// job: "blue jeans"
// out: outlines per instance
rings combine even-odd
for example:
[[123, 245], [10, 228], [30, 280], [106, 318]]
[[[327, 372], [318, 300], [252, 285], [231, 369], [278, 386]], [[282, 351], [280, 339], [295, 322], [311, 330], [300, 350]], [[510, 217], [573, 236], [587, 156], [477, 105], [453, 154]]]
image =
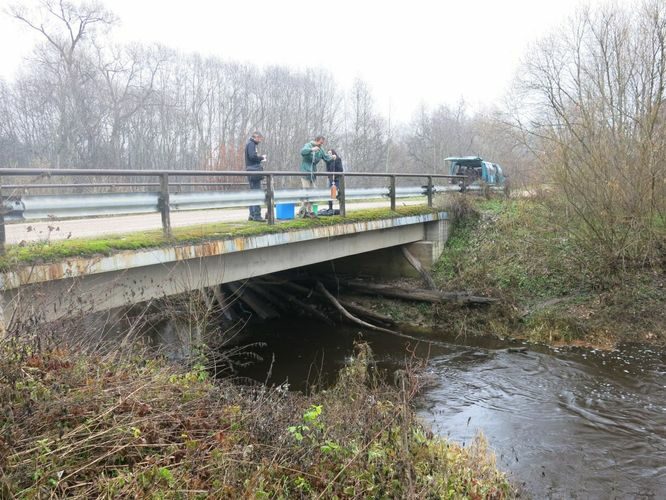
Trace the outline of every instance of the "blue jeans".
[[[262, 176], [248, 176], [249, 186], [250, 190], [261, 190], [261, 184]], [[258, 205], [254, 205], [249, 207], [249, 216], [252, 218], [261, 218], [261, 207]]]

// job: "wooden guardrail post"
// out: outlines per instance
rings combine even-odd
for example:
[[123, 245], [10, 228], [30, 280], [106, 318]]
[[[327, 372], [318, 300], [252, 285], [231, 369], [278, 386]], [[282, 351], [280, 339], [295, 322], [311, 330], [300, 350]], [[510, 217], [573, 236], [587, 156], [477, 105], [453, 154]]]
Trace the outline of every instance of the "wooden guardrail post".
[[346, 187], [346, 180], [344, 175], [338, 175], [339, 182], [338, 191], [338, 197], [340, 216], [346, 217], [346, 197], [345, 193]]
[[169, 196], [169, 189], [168, 174], [160, 174], [160, 193], [158, 203], [158, 207], [160, 211], [163, 231], [165, 238], [171, 238], [172, 236], [170, 217]]
[[267, 214], [268, 225], [275, 225], [275, 204], [274, 183], [274, 179], [273, 175], [268, 175], [267, 178], [266, 196]]
[[389, 189], [390, 203], [390, 207], [391, 211], [396, 211], [396, 177], [394, 176], [390, 176], [390, 185]]

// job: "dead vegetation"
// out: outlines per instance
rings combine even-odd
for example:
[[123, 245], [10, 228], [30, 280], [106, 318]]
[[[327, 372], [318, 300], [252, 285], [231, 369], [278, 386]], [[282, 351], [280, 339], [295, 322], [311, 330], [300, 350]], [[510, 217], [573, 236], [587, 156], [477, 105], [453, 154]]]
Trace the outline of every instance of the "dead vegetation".
[[0, 489], [2, 498], [114, 498], [118, 497], [151, 498], [353, 498], [370, 497], [413, 498], [506, 498], [514, 495], [504, 476], [498, 472], [482, 438], [466, 449], [433, 436], [416, 421], [408, 404], [419, 389], [413, 369], [401, 370], [397, 388], [380, 383], [368, 346], [359, 345], [356, 357], [340, 374], [338, 384], [328, 391], [307, 396], [287, 391], [285, 387], [241, 386], [212, 378], [201, 363], [179, 368], [146, 352], [120, 353], [81, 353], [64, 344], [48, 347], [13, 338], [2, 341], [0, 361]]
[[502, 297], [502, 303], [481, 309], [467, 309], [441, 305], [424, 314], [424, 322], [459, 336], [489, 334], [505, 337], [526, 337], [531, 340], [552, 343], [581, 343], [607, 347], [626, 340], [665, 344], [666, 319], [663, 306], [665, 277], [663, 264], [659, 259], [626, 261], [623, 267], [609, 268], [560, 228], [564, 218], [570, 224], [576, 224], [576, 220], [568, 219], [564, 211], [553, 210], [554, 194], [544, 197], [504, 201], [497, 199], [476, 202], [475, 207], [466, 206], [454, 208], [464, 216], [458, 218], [445, 251], [435, 269], [436, 282], [443, 290], [467, 290], [471, 293], [493, 297]]

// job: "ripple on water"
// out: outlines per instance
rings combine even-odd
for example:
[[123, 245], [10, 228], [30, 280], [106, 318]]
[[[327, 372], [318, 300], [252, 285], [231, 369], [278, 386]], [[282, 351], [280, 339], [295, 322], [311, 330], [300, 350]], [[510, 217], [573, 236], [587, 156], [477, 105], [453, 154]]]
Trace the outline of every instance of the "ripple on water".
[[440, 377], [438, 385], [429, 388], [423, 399], [425, 409], [419, 413], [430, 422], [435, 430], [463, 442], [470, 442], [477, 430], [483, 430], [496, 450], [500, 464], [513, 472], [518, 482], [526, 482], [527, 490], [537, 497], [591, 497], [651, 495], [657, 499], [666, 489], [666, 391], [663, 391], [665, 355], [659, 351], [630, 348], [626, 351], [562, 350], [520, 354], [489, 350], [488, 355], [471, 363], [469, 353], [437, 357], [431, 360], [431, 367]]

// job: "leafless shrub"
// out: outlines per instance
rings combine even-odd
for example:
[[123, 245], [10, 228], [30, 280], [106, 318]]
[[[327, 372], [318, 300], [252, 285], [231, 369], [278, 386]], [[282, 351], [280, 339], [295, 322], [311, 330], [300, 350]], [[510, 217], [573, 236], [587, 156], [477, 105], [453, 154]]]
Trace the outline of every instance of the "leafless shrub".
[[554, 185], [565, 199], [571, 220], [566, 227], [579, 244], [584, 246], [589, 257], [598, 260], [602, 269], [622, 269], [656, 260], [659, 252], [658, 243], [664, 236], [664, 218], [666, 214], [666, 126], [663, 106], [666, 77], [666, 9], [663, 2], [647, 1], [629, 8], [610, 5], [595, 10], [585, 9], [560, 30], [538, 43], [526, 61], [519, 84], [523, 105], [518, 123], [538, 146], [535, 150]]

